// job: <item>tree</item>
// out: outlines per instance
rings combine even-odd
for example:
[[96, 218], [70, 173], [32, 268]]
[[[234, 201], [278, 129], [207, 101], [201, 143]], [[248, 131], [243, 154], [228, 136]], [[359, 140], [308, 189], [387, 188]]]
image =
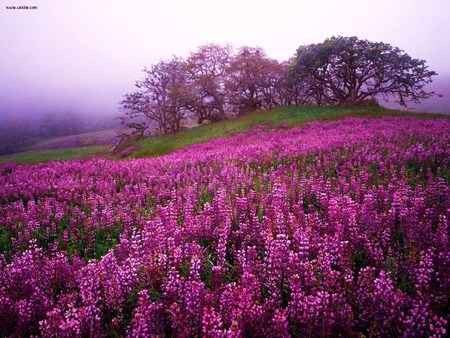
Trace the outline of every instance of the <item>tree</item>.
[[190, 83], [190, 87], [185, 90], [189, 93], [191, 99], [187, 102], [191, 110], [197, 118], [198, 124], [206, 120], [213, 122], [226, 119], [227, 115], [226, 99], [227, 95], [225, 84], [228, 68], [232, 52], [232, 47], [228, 45], [223, 46], [214, 44], [211, 44], [199, 47], [197, 51], [191, 54], [186, 63], [186, 69], [189, 75]]
[[284, 69], [277, 61], [267, 57], [261, 48], [254, 48], [245, 46], [241, 48], [238, 53], [230, 63], [228, 70], [228, 77], [227, 86], [231, 103], [239, 114], [259, 109], [268, 109], [281, 104], [282, 100], [280, 87], [283, 81]]
[[365, 40], [360, 40], [356, 37], [332, 37], [322, 43], [299, 47], [290, 71], [291, 82], [304, 87], [303, 97], [313, 99], [318, 104], [351, 106], [360, 104], [365, 100], [379, 96], [392, 97], [399, 103], [405, 107], [407, 100], [417, 103], [435, 94], [424, 90], [425, 85], [432, 81], [431, 77], [437, 75], [434, 71], [429, 71], [424, 60], [414, 59], [398, 48], [382, 42], [376, 43]]
[[285, 61], [280, 64], [282, 68], [282, 77], [281, 81], [277, 85], [277, 89], [281, 98], [281, 105], [297, 105], [295, 106], [310, 104], [315, 104], [316, 100], [312, 99], [307, 92], [308, 87], [307, 85], [307, 81], [302, 81], [297, 78], [290, 76], [290, 72], [291, 66], [294, 61], [294, 57], [290, 59]]
[[187, 78], [184, 63], [179, 59], [175, 58], [168, 61], [161, 61], [153, 66], [149, 69], [144, 69], [145, 76], [144, 80], [136, 82], [137, 91], [132, 93], [125, 94], [124, 98], [121, 103], [122, 107], [126, 111], [126, 115], [123, 120], [128, 127], [139, 130], [142, 135], [148, 126], [146, 120], [148, 119], [156, 123], [156, 132], [162, 134], [170, 134], [180, 131], [182, 119], [185, 119], [187, 111], [186, 102], [190, 100], [186, 96]]

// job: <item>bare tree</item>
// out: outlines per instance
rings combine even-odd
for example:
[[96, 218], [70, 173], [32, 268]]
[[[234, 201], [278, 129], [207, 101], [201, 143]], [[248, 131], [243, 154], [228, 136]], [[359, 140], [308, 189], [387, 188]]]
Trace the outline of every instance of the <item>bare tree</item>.
[[196, 115], [199, 124], [206, 120], [213, 122], [227, 118], [227, 93], [225, 85], [228, 69], [232, 53], [232, 47], [228, 45], [223, 46], [215, 44], [210, 44], [199, 47], [197, 51], [192, 53], [187, 60], [186, 65], [186, 69], [190, 78], [190, 87], [185, 91], [189, 94], [184, 97], [191, 97], [189, 104], [191, 111]]
[[183, 61], [177, 58], [167, 61], [162, 61], [154, 65], [149, 69], [144, 69], [145, 76], [144, 80], [136, 82], [137, 91], [132, 93], [125, 94], [121, 104], [126, 113], [123, 122], [129, 127], [144, 132], [146, 125], [146, 120], [141, 118], [144, 117], [156, 123], [156, 132], [162, 134], [169, 134], [177, 132], [181, 129], [181, 123], [186, 117], [186, 99], [187, 78]]
[[246, 47], [241, 47], [237, 54], [232, 60], [228, 69], [227, 87], [230, 101], [236, 111], [241, 114], [250, 111], [261, 109], [269, 109], [282, 103], [281, 87], [284, 76], [284, 69], [277, 61], [267, 57], [261, 48]]

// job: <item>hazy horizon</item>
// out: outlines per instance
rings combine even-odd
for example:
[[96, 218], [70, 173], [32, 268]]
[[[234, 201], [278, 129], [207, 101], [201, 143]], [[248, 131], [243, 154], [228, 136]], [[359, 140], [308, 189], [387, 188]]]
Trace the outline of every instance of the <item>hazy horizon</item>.
[[[281, 61], [292, 57], [299, 46], [320, 42], [331, 36], [356, 36], [373, 41], [382, 41], [402, 49], [412, 57], [426, 60], [430, 69], [440, 74], [434, 78], [436, 84], [450, 82], [449, 46], [441, 38], [450, 31], [447, 16], [450, 11], [450, 2], [446, 0], [431, 0], [425, 5], [418, 1], [380, 1], [371, 6], [355, 0], [339, 1], [323, 1], [319, 3], [294, 3], [284, 0], [274, 2], [233, 0], [212, 5], [210, 1], [110, 1], [64, 0], [60, 1], [38, 0], [21, 1], [1, 0], [0, 17], [0, 42], [2, 49], [0, 56], [0, 119], [13, 116], [36, 115], [67, 110], [88, 114], [119, 114], [119, 103], [123, 94], [134, 90], [134, 82], [141, 78], [143, 68], [174, 55], [185, 57], [199, 46], [209, 43], [229, 43], [237, 47], [245, 45], [262, 47], [269, 56]], [[18, 5], [37, 6], [37, 9], [6, 9]], [[444, 85], [444, 97], [450, 97], [450, 86]]]

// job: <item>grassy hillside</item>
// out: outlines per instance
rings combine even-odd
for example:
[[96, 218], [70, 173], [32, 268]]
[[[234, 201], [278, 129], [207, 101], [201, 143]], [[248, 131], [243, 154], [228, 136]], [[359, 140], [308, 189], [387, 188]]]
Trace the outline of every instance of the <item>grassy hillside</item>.
[[106, 154], [109, 148], [108, 146], [91, 146], [87, 147], [81, 147], [66, 149], [49, 150], [41, 151], [36, 151], [13, 154], [0, 157], [0, 164], [3, 163], [12, 162], [24, 164], [47, 162], [54, 160], [62, 161], [67, 160], [82, 158], [89, 158], [100, 155]]
[[234, 120], [225, 121], [209, 125], [204, 125], [197, 127], [172, 135], [166, 135], [146, 138], [130, 144], [135, 150], [128, 156], [136, 158], [159, 156], [187, 146], [193, 144], [203, 142], [226, 135], [232, 135], [237, 132], [250, 129], [262, 124], [266, 125], [269, 128], [274, 128], [294, 126], [313, 121], [328, 121], [335, 120], [347, 117], [362, 117], [366, 116], [379, 117], [388, 115], [399, 116], [414, 116], [418, 118], [431, 118], [442, 117], [442, 115], [419, 113], [412, 113], [403, 111], [391, 110], [379, 107], [357, 108], [329, 107], [281, 107], [268, 111], [257, 111]]
[[103, 130], [85, 133], [74, 135], [70, 135], [58, 137], [42, 140], [31, 145], [26, 151], [41, 151], [45, 150], [68, 149], [80, 147], [101, 146], [101, 145], [108, 146], [112, 146], [117, 142], [119, 138], [117, 129], [106, 129], [108, 130]]
[[0, 158], [0, 163], [3, 163], [12, 161], [18, 163], [28, 163], [47, 162], [53, 160], [68, 160], [78, 158], [89, 158], [94, 156], [107, 154], [109, 149], [118, 141], [117, 129], [104, 130], [80, 134], [49, 138], [26, 146], [21, 152], [2, 156]]
[[[268, 111], [257, 111], [234, 120], [225, 121], [209, 125], [203, 125], [172, 135], [166, 135], [150, 137], [125, 145], [132, 149], [127, 156], [116, 155], [116, 159], [124, 157], [135, 158], [152, 157], [166, 154], [189, 145], [206, 141], [226, 135], [232, 135], [243, 130], [248, 130], [264, 124], [267, 129], [280, 128], [287, 128], [313, 121], [329, 121], [349, 117], [362, 117], [366, 116], [379, 117], [388, 115], [399, 116], [414, 116], [418, 118], [430, 118], [443, 117], [450, 118], [448, 116], [420, 113], [413, 113], [402, 111], [384, 109], [380, 107], [354, 108], [330, 107], [294, 107], [281, 107]], [[53, 160], [68, 160], [78, 158], [89, 158], [95, 156], [111, 156], [108, 152], [108, 146], [98, 146], [75, 147], [66, 149], [44, 150], [42, 145], [34, 151], [0, 157], [0, 163], [10, 162], [25, 163], [47, 162]]]

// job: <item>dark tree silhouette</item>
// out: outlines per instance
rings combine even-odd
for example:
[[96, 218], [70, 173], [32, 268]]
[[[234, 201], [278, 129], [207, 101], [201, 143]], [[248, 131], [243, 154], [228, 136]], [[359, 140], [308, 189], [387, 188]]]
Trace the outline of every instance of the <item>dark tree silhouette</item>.
[[357, 105], [369, 99], [381, 96], [392, 97], [404, 107], [408, 101], [416, 102], [434, 95], [434, 92], [428, 92], [424, 90], [425, 85], [432, 81], [432, 76], [437, 75], [434, 71], [428, 70], [424, 60], [414, 59], [398, 48], [382, 42], [377, 43], [359, 39], [355, 37], [333, 37], [318, 44], [313, 44], [299, 47], [290, 71], [291, 82], [300, 85], [304, 88], [303, 96], [311, 98], [319, 105], [343, 105], [348, 106]]
[[263, 49], [245, 46], [241, 48], [237, 54], [232, 60], [228, 69], [227, 85], [230, 102], [234, 108], [239, 113], [244, 113], [259, 109], [269, 109], [274, 107], [280, 105], [282, 101], [280, 87], [283, 81], [284, 75], [284, 68], [280, 65], [278, 61], [268, 58]]
[[123, 119], [124, 124], [131, 128], [138, 130], [143, 134], [146, 126], [146, 118], [156, 123], [155, 132], [162, 134], [170, 134], [180, 131], [182, 121], [186, 116], [186, 101], [187, 101], [185, 88], [187, 84], [187, 78], [184, 69], [184, 63], [180, 60], [176, 58], [168, 61], [162, 61], [154, 65], [149, 69], [144, 69], [145, 76], [144, 80], [136, 82], [137, 91], [132, 93], [125, 94], [121, 103], [126, 115]]
[[201, 123], [206, 120], [212, 122], [223, 120], [227, 118], [227, 92], [225, 86], [227, 71], [232, 54], [232, 47], [228, 45], [223, 46], [215, 44], [209, 44], [200, 47], [190, 55], [186, 62], [186, 69], [189, 75], [190, 83], [190, 87], [185, 89], [190, 95], [194, 95], [188, 103], [198, 122]]

